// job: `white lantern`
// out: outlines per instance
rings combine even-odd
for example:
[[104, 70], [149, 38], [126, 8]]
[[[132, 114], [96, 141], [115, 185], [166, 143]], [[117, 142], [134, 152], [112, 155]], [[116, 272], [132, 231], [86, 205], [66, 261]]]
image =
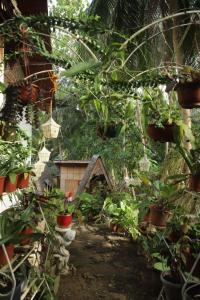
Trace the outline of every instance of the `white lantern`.
[[35, 174], [37, 179], [38, 178], [39, 178], [43, 172], [45, 168], [45, 163], [44, 163], [39, 160], [37, 163], [35, 163], [33, 171]]
[[41, 151], [40, 150], [38, 154], [39, 158], [39, 161], [44, 162], [48, 162], [50, 157], [51, 152], [44, 146]]
[[60, 125], [55, 122], [51, 116], [50, 118], [47, 122], [42, 125], [41, 126], [43, 133], [44, 137], [48, 139], [53, 138], [57, 138], [59, 132], [60, 126]]
[[150, 168], [150, 166], [151, 164], [146, 155], [138, 162], [140, 170], [143, 171], [144, 171], [148, 172]]

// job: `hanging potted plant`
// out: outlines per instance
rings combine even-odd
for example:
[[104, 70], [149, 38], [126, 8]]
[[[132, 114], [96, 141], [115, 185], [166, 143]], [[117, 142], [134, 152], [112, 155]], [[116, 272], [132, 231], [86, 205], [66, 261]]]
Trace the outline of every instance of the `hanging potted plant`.
[[179, 104], [180, 104], [182, 108], [186, 109], [199, 108], [200, 106], [200, 74], [199, 72], [194, 70], [190, 67], [184, 67], [182, 71], [179, 82], [176, 86], [175, 90], [176, 90], [178, 97]]
[[181, 118], [179, 109], [175, 102], [170, 103], [166, 96], [164, 96], [164, 92], [158, 88], [148, 93], [145, 90], [143, 97], [143, 114], [148, 121], [148, 124], [146, 124], [146, 129], [148, 136], [156, 142], [158, 141], [163, 143], [166, 142], [175, 142], [175, 137], [177, 133], [177, 127], [180, 126], [180, 122]]
[[182, 180], [190, 179], [189, 180], [189, 190], [197, 192], [200, 192], [200, 149], [194, 149], [188, 150], [183, 147], [182, 146], [181, 144], [177, 144], [177, 147], [180, 153], [183, 157], [190, 171], [190, 174], [182, 175]]
[[20, 101], [24, 104], [26, 104], [32, 102], [34, 103], [38, 101], [39, 95], [39, 89], [38, 85], [31, 83], [27, 83], [25, 82], [18, 87], [18, 97]]

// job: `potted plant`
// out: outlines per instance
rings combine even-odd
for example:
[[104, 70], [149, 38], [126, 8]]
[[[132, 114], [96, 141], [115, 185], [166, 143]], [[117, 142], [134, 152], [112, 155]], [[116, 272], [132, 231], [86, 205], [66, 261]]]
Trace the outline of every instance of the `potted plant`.
[[143, 96], [143, 110], [142, 112], [145, 117], [144, 119], [148, 119], [148, 124], [144, 124], [146, 128], [148, 136], [155, 141], [166, 142], [174, 142], [174, 137], [176, 133], [176, 127], [180, 125], [181, 118], [180, 111], [175, 102], [169, 103], [169, 100], [164, 96], [164, 92], [158, 88], [152, 91], [145, 89]]
[[181, 144], [177, 144], [177, 147], [179, 151], [183, 157], [190, 171], [190, 174], [185, 174], [187, 175], [182, 176], [182, 180], [185, 180], [189, 178], [189, 190], [197, 192], [200, 192], [200, 149], [194, 149], [188, 150], [183, 147], [182, 146]]
[[[160, 227], [165, 227], [172, 213], [171, 214], [171, 209], [174, 205], [174, 199], [180, 192], [175, 185], [171, 184], [166, 184], [160, 181], [154, 181], [152, 185], [154, 195], [152, 201], [155, 204], [150, 205], [149, 210], [149, 215], [148, 220], [152, 225]], [[155, 200], [156, 198], [156, 202], [154, 202]]]
[[57, 216], [57, 225], [62, 228], [66, 228], [70, 226], [72, 222], [72, 215], [75, 210], [75, 205], [73, 204], [67, 203], [69, 204], [64, 203], [64, 209], [62, 211], [61, 210]]
[[186, 109], [199, 108], [200, 106], [200, 74], [199, 72], [194, 70], [190, 67], [186, 67], [182, 69], [182, 74], [180, 74], [180, 79], [178, 83], [175, 88], [177, 92], [179, 104], [180, 104], [182, 108]]
[[20, 167], [17, 172], [18, 172], [17, 187], [18, 188], [20, 189], [27, 188], [29, 184], [30, 174], [34, 175], [33, 174], [31, 171], [32, 167], [31, 166], [27, 166], [25, 165], [21, 167]]
[[178, 243], [167, 246], [161, 238], [159, 232], [154, 234], [154, 242], [156, 238], [156, 240], [152, 255], [154, 260], [154, 267], [162, 272], [160, 276], [163, 287], [165, 294], [167, 300], [182, 300], [182, 294], [181, 296], [182, 289], [184, 282], [181, 271], [182, 267], [182, 262], [180, 252], [180, 244]]
[[191, 283], [187, 284], [184, 290], [184, 298], [182, 299], [187, 300], [191, 300], [200, 299], [200, 283], [192, 282], [194, 283]]
[[38, 85], [31, 83], [23, 83], [22, 85], [18, 87], [18, 96], [20, 101], [24, 104], [26, 104], [30, 102], [34, 102], [34, 103], [38, 101], [39, 94], [39, 90], [40, 90]]
[[139, 235], [138, 226], [138, 216], [139, 212], [138, 208], [138, 204], [132, 196], [132, 195], [126, 192], [114, 192], [106, 198], [103, 207], [103, 211], [107, 214], [110, 219], [111, 229], [118, 232], [127, 231], [131, 236], [134, 240]]

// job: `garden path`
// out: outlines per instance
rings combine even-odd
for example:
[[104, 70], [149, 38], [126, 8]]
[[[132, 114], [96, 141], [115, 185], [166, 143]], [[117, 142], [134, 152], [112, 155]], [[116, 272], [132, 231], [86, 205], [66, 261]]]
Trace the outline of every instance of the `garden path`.
[[62, 276], [58, 293], [58, 300], [96, 300], [100, 299], [109, 300], [156, 300], [160, 290], [160, 285], [159, 274], [152, 270], [148, 265], [143, 255], [139, 254], [141, 249], [135, 242], [131, 242], [129, 238], [123, 236], [123, 235], [111, 233], [107, 228], [100, 226], [90, 226], [86, 225], [77, 227], [77, 234], [76, 238], [69, 247], [70, 255], [70, 262], [72, 271], [66, 276]]

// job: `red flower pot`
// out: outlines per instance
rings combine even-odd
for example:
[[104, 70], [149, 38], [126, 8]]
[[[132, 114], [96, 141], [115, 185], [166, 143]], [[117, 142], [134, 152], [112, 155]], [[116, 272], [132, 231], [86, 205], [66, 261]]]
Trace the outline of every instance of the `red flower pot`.
[[59, 227], [65, 228], [69, 226], [72, 222], [72, 215], [58, 215], [57, 218], [57, 223]]
[[5, 189], [5, 182], [6, 176], [0, 176], [0, 195], [2, 195], [4, 193]]
[[177, 90], [179, 104], [180, 104], [182, 108], [188, 109], [195, 108], [199, 108], [200, 106], [200, 82], [186, 82], [184, 83], [179, 83], [176, 88], [176, 92]]
[[17, 187], [21, 189], [27, 188], [29, 184], [29, 180], [30, 176], [31, 175], [27, 174], [25, 176], [24, 172], [23, 174], [19, 174], [17, 183]]
[[29, 103], [30, 102], [37, 102], [39, 93], [39, 87], [35, 84], [26, 84], [28, 85], [21, 86], [18, 91], [18, 95], [20, 100], [25, 104]]
[[189, 179], [189, 190], [197, 192], [200, 192], [200, 176], [192, 175], [191, 175]]
[[16, 179], [14, 183], [11, 182], [9, 176], [6, 177], [5, 184], [5, 192], [10, 193], [15, 191], [17, 187], [18, 175], [16, 175]]
[[[7, 264], [7, 260], [3, 250], [2, 246], [0, 246], [0, 265], [1, 267]], [[5, 246], [9, 259], [11, 260], [14, 254], [14, 245], [10, 244], [6, 245]]]
[[173, 130], [175, 126], [174, 124], [163, 124], [163, 127], [159, 127], [155, 124], [149, 124], [147, 128], [147, 132], [150, 138], [151, 138], [155, 141], [159, 141], [164, 143], [165, 142], [174, 142], [173, 131]]
[[169, 218], [170, 214], [170, 211], [166, 210], [163, 209], [163, 208], [156, 205], [151, 205], [150, 208], [149, 221], [152, 225], [160, 227], [165, 227]]
[[[32, 234], [33, 233], [33, 229], [31, 227], [28, 227], [24, 228], [21, 232], [21, 234], [28, 235]], [[20, 241], [20, 245], [26, 245], [30, 243], [31, 239], [31, 237], [26, 237], [28, 238], [25, 238]]]

